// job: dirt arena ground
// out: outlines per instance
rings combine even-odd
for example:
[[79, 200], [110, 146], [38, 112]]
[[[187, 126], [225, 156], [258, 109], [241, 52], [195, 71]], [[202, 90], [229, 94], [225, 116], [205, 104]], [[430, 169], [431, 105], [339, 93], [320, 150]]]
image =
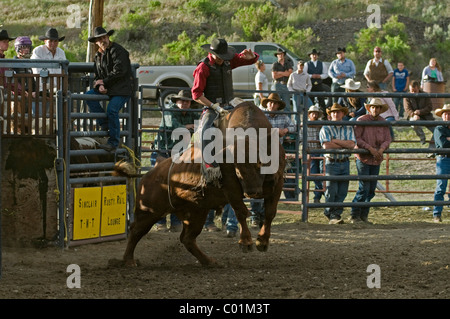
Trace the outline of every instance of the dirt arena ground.
[[[213, 233], [203, 231], [198, 238], [199, 246], [221, 264], [217, 268], [203, 268], [185, 249], [178, 241], [179, 233], [151, 231], [138, 245], [136, 255], [141, 265], [136, 268], [118, 268], [109, 265], [109, 259], [121, 259], [126, 245], [125, 240], [60, 249], [52, 247], [38, 249], [3, 247], [2, 274], [0, 281], [0, 298], [5, 299], [97, 299], [259, 299], [448, 299], [450, 295], [450, 224], [448, 218], [438, 224], [432, 223], [427, 211], [427, 221], [395, 221], [393, 209], [374, 209], [374, 225], [328, 225], [319, 212], [308, 223], [300, 222], [298, 215], [278, 214], [273, 227], [272, 240], [268, 252], [262, 253], [256, 250], [247, 254], [240, 251], [236, 238], [226, 238], [224, 231]], [[67, 288], [68, 279], [72, 272], [66, 269], [74, 263], [80, 267], [80, 288]], [[370, 265], [377, 265], [380, 288], [367, 286], [376, 284], [375, 273]], [[392, 222], [385, 222], [386, 215]]]

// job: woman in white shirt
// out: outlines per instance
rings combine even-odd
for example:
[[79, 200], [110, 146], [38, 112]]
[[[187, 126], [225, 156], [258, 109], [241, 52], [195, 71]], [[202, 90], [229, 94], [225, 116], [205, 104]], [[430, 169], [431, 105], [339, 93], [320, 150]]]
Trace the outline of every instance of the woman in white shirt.
[[[267, 91], [268, 89], [268, 81], [267, 76], [263, 73], [266, 69], [266, 67], [263, 61], [262, 60], [258, 60], [255, 64], [256, 67], [258, 71], [255, 76], [255, 86], [257, 91]], [[256, 105], [260, 107], [261, 105], [261, 100], [265, 97], [265, 93], [267, 96], [267, 93], [259, 92], [255, 92], [254, 96], [254, 100], [255, 104]]]

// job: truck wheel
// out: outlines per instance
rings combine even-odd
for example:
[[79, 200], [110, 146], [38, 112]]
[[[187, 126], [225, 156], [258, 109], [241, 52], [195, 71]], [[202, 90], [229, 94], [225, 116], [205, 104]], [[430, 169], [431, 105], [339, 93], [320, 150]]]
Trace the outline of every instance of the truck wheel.
[[178, 91], [173, 89], [166, 89], [162, 91], [159, 98], [159, 102], [158, 103], [160, 107], [169, 108], [169, 106], [171, 103], [171, 97], [177, 95], [178, 93]]

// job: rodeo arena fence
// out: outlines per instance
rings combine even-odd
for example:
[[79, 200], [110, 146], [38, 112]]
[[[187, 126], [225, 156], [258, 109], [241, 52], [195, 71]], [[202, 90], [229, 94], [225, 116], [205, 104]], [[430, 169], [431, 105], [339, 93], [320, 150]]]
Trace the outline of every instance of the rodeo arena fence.
[[[31, 139], [46, 139], [54, 142], [56, 149], [54, 168], [56, 175], [55, 195], [57, 204], [56, 221], [57, 236], [56, 243], [61, 247], [126, 238], [129, 226], [133, 220], [135, 194], [138, 178], [131, 180], [111, 175], [115, 163], [120, 160], [133, 161], [138, 173], [147, 171], [151, 166], [141, 164], [154, 153], [165, 153], [167, 149], [159, 149], [154, 142], [159, 137], [167, 141], [170, 131], [160, 127], [159, 123], [148, 124], [147, 114], [154, 112], [159, 113], [154, 117], [159, 122], [170, 109], [165, 108], [162, 100], [156, 106], [146, 103], [143, 97], [143, 89], [156, 89], [160, 92], [169, 89], [176, 91], [190, 88], [153, 86], [138, 83], [136, 76], [137, 64], [132, 65], [135, 82], [135, 94], [120, 112], [121, 132], [121, 144], [114, 154], [96, 147], [108, 134], [97, 126], [97, 119], [106, 117], [105, 113], [90, 113], [86, 104], [86, 100], [97, 100], [107, 106], [108, 96], [83, 94], [92, 87], [94, 63], [74, 63], [66, 61], [0, 59], [0, 68], [5, 68], [5, 82], [1, 88], [0, 115], [0, 153], [2, 160], [0, 179], [4, 178], [5, 162], [3, 158], [6, 140]], [[281, 198], [280, 202], [302, 205], [297, 212], [302, 214], [302, 220], [308, 222], [308, 208], [343, 207], [417, 206], [428, 205], [447, 205], [448, 201], [398, 201], [359, 203], [348, 202], [340, 203], [309, 203], [309, 183], [314, 181], [403, 180], [450, 179], [450, 175], [425, 174], [421, 175], [332, 176], [309, 174], [308, 154], [353, 153], [366, 153], [363, 149], [339, 150], [309, 149], [300, 145], [307, 145], [307, 127], [311, 124], [307, 116], [307, 108], [303, 105], [295, 112], [279, 111], [296, 118], [297, 132], [302, 131], [302, 139], [295, 138], [293, 149], [285, 151], [290, 158], [289, 171], [286, 175], [284, 190], [294, 192], [295, 196], [289, 199]], [[303, 101], [318, 98], [361, 97], [412, 97], [449, 98], [450, 94], [440, 93], [365, 93], [319, 92], [296, 93], [290, 92], [291, 96], [304, 95]], [[411, 122], [404, 120], [380, 123], [347, 121], [336, 122], [326, 121], [315, 121], [313, 125], [366, 125], [411, 126]], [[388, 148], [385, 154], [430, 153], [442, 154], [448, 152], [442, 149]], [[40, 72], [24, 74], [13, 70], [38, 68]], [[235, 90], [236, 95], [252, 96], [255, 91]], [[2, 217], [0, 213], [0, 278], [1, 272]], [[430, 126], [430, 121], [415, 121], [413, 125]], [[432, 121], [431, 126], [450, 124], [450, 122]], [[33, 93], [32, 87], [41, 88], [40, 94]], [[0, 200], [0, 211], [5, 203]], [[194, 109], [190, 112], [200, 112], [202, 109]], [[267, 94], [273, 91], [257, 91]], [[50, 68], [59, 72], [49, 72]], [[42, 219], [47, 219], [45, 211]]]

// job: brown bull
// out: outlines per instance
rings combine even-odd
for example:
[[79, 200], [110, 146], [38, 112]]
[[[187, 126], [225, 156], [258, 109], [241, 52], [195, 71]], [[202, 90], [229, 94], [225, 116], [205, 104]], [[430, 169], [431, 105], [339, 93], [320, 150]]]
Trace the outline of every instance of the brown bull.
[[[180, 236], [180, 240], [189, 252], [193, 254], [202, 265], [216, 264], [214, 260], [203, 253], [196, 244], [196, 237], [201, 233], [208, 213], [210, 209], [216, 209], [230, 203], [241, 226], [239, 243], [245, 252], [251, 249], [253, 244], [251, 235], [246, 222], [249, 212], [243, 200], [244, 197], [253, 198], [264, 198], [265, 212], [265, 219], [263, 225], [258, 234], [256, 245], [259, 251], [266, 251], [268, 247], [272, 221], [276, 214], [277, 206], [283, 186], [283, 178], [285, 163], [285, 154], [277, 139], [275, 150], [270, 147], [270, 132], [271, 126], [263, 112], [251, 102], [245, 102], [235, 107], [227, 117], [227, 128], [266, 128], [268, 133], [257, 138], [268, 138], [268, 153], [277, 155], [278, 164], [274, 174], [261, 174], [261, 169], [265, 164], [260, 161], [250, 161], [247, 153], [245, 163], [237, 163], [236, 158], [244, 149], [239, 150], [236, 143], [226, 148], [234, 150], [234, 161], [220, 164], [222, 176], [221, 186], [202, 185], [200, 163], [194, 163], [200, 152], [197, 148], [192, 148], [181, 155], [181, 161], [177, 161], [170, 158], [164, 160], [142, 177], [137, 192], [136, 198], [135, 219], [131, 226], [126, 250], [124, 254], [123, 260], [126, 265], [136, 265], [134, 258], [135, 247], [141, 238], [148, 233], [153, 225], [164, 216], [170, 213], [176, 214], [179, 219], [183, 221], [183, 229]], [[248, 153], [250, 143], [256, 143], [247, 137], [245, 149]], [[121, 167], [116, 165], [118, 174]]]

